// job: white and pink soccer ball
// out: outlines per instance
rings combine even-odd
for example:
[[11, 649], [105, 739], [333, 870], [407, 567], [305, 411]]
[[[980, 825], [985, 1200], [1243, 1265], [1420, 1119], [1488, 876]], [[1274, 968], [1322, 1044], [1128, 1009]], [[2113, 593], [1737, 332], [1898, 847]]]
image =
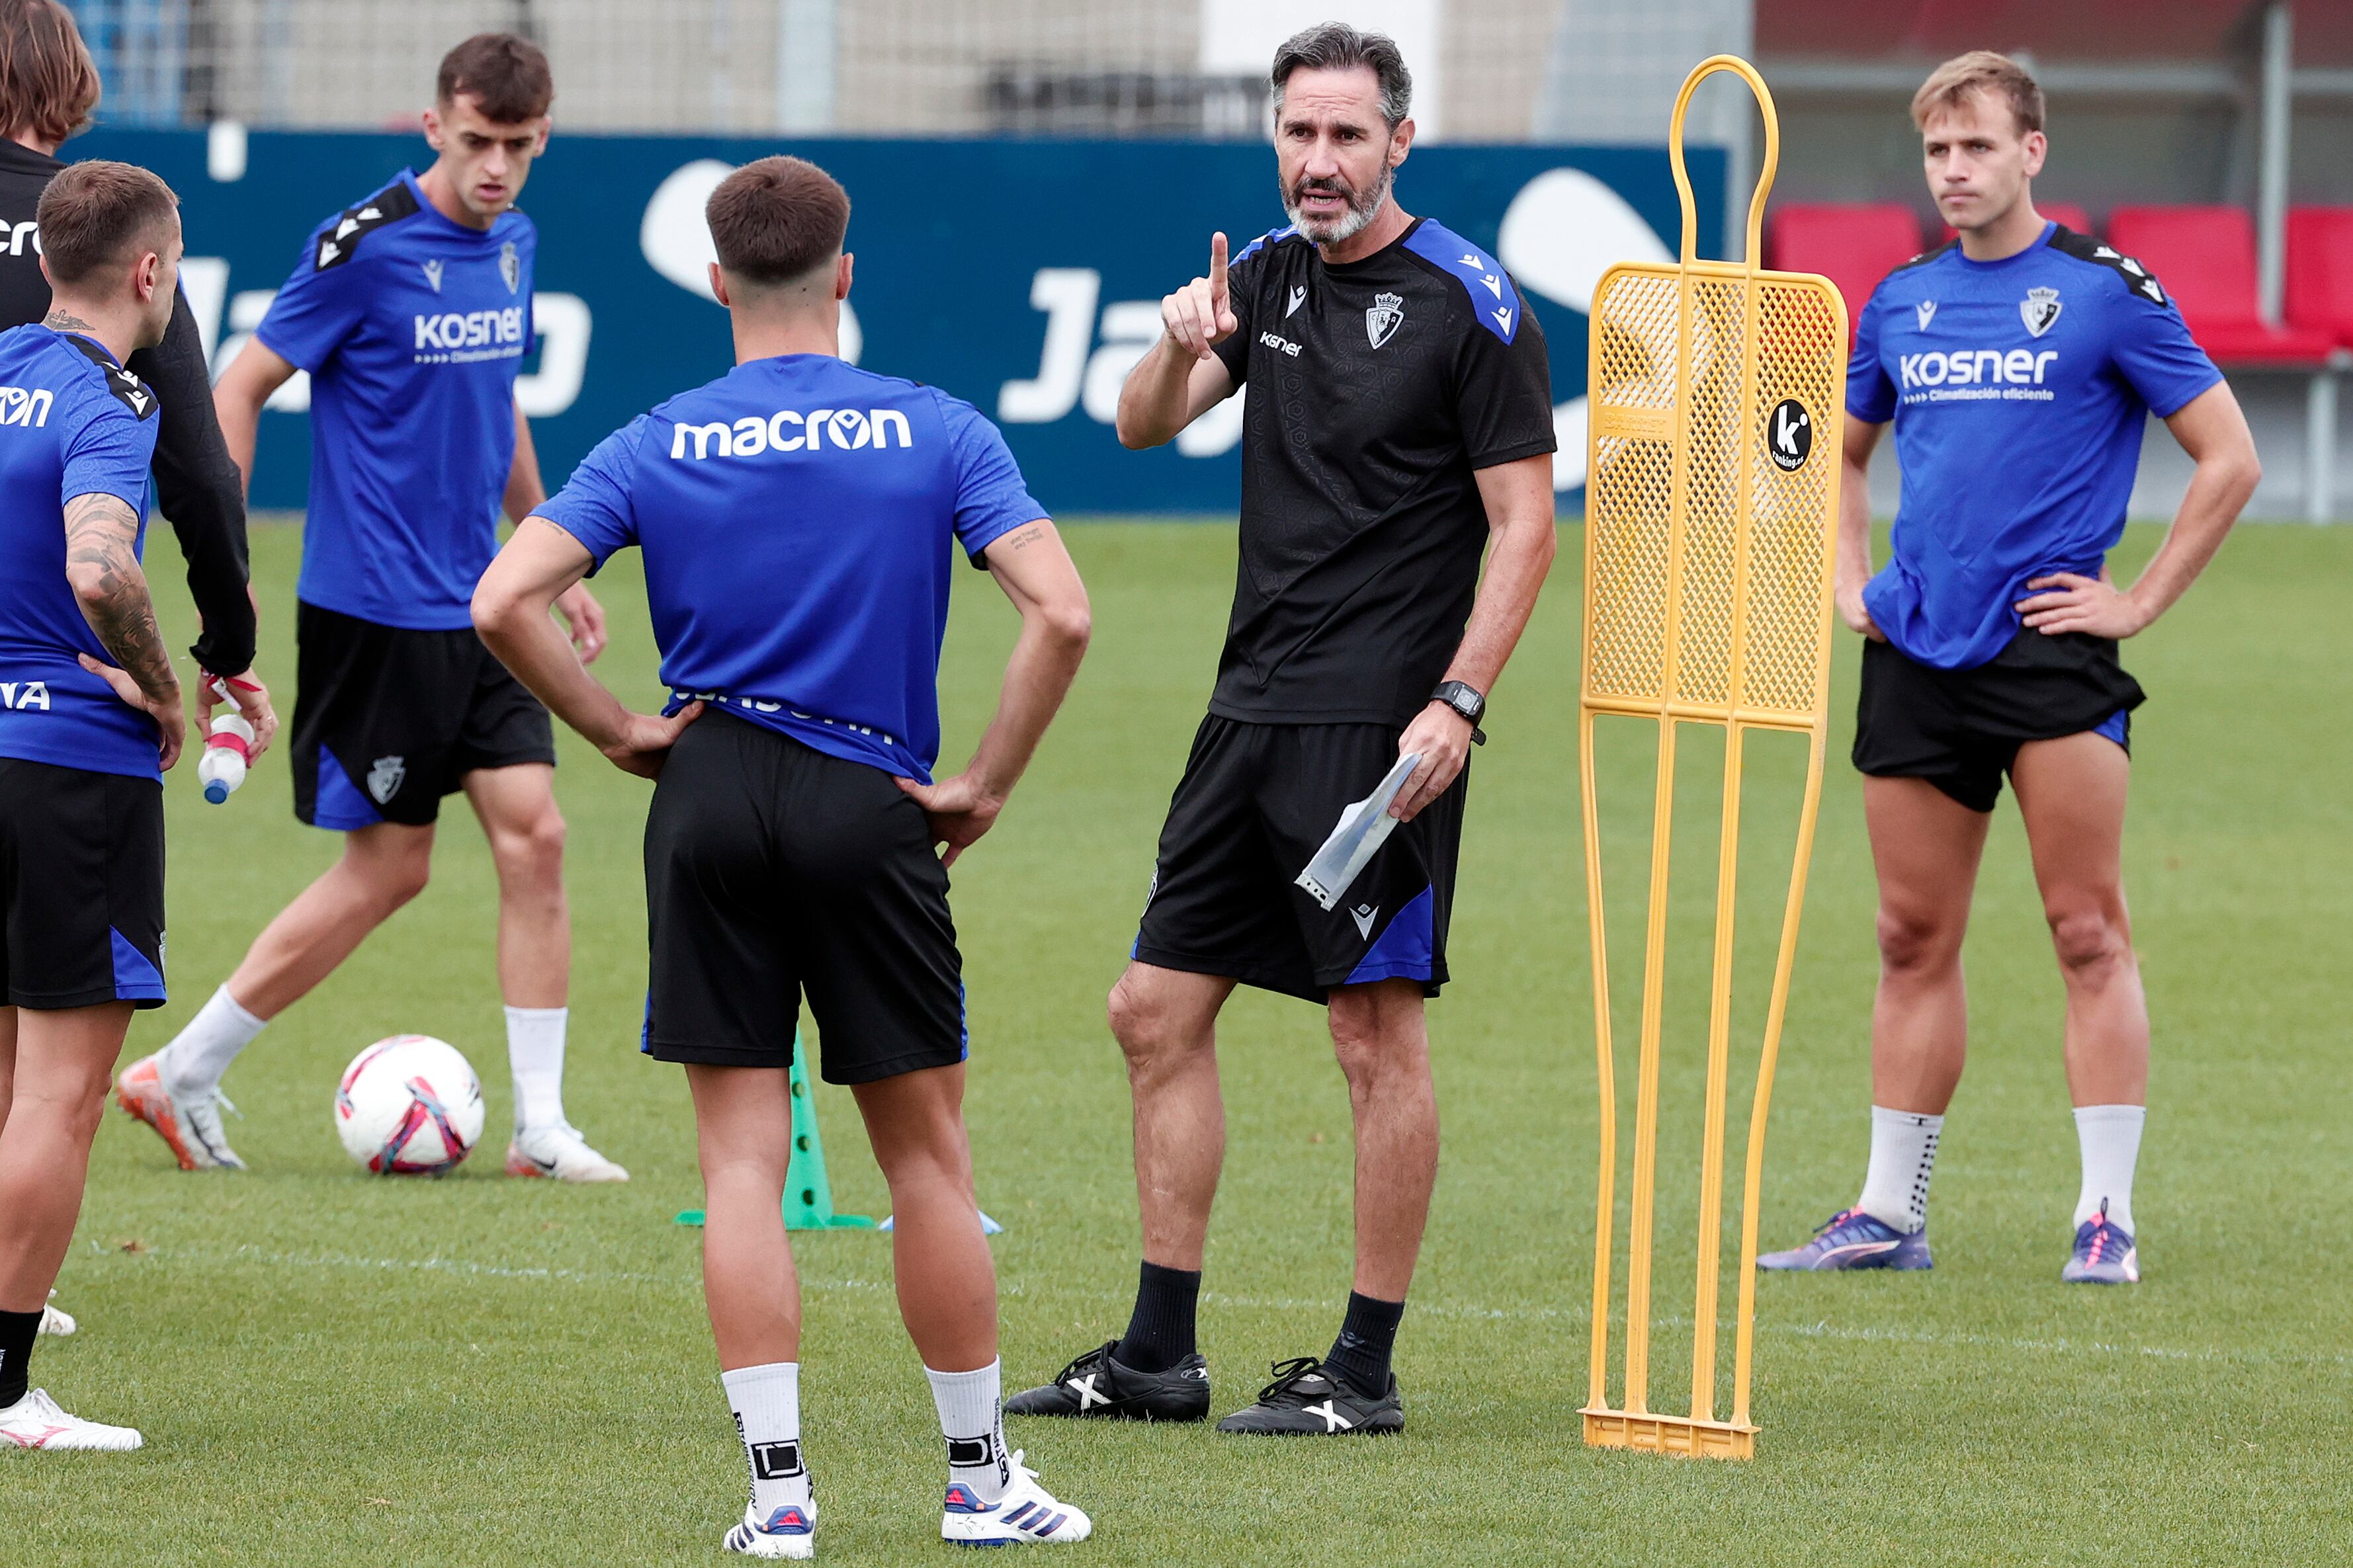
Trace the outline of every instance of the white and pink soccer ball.
[[342, 1077], [334, 1100], [334, 1124], [347, 1152], [370, 1173], [385, 1175], [443, 1175], [463, 1162], [479, 1140], [485, 1122], [485, 1105], [479, 1079], [464, 1057], [446, 1041], [414, 1034], [391, 1037], [370, 1045], [355, 1057]]

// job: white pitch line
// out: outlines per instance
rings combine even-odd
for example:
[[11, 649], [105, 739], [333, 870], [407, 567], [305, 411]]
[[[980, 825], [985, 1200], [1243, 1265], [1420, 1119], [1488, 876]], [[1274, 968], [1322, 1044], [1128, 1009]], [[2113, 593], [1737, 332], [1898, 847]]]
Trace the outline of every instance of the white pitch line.
[[[2024, 1338], [1987, 1334], [1759, 1320], [1757, 1329], [1764, 1333], [1856, 1342], [1905, 1344], [1954, 1349], [1989, 1349], [2039, 1353], [2125, 1355], [2192, 1363], [2353, 1366], [2353, 1353], [2299, 1354], [2225, 1348], [2193, 1349], [2098, 1341]], [[273, 1251], [247, 1244], [226, 1249], [152, 1247], [138, 1256], [160, 1262], [250, 1265], [292, 1269], [347, 1269], [388, 1272], [434, 1272], [469, 1278], [586, 1284], [649, 1284], [691, 1289], [699, 1284], [694, 1275], [496, 1265], [439, 1257], [418, 1259], [371, 1258], [328, 1252], [295, 1253]], [[1584, 1310], [1548, 1307], [1490, 1307], [1472, 1303], [1417, 1301], [1414, 1314], [1470, 1321], [1584, 1321]], [[1249, 1310], [1327, 1312], [1329, 1301], [1204, 1292], [1205, 1302]], [[886, 1292], [893, 1289], [888, 1280], [809, 1279], [802, 1276], [804, 1289]], [[1113, 1304], [1127, 1299], [1115, 1293], [1060, 1289], [1027, 1293], [1016, 1283], [1001, 1289], [1003, 1296], [1071, 1296]], [[1689, 1317], [1659, 1316], [1653, 1326], [1689, 1328]], [[92, 1241], [93, 1251], [112, 1258], [112, 1250]]]

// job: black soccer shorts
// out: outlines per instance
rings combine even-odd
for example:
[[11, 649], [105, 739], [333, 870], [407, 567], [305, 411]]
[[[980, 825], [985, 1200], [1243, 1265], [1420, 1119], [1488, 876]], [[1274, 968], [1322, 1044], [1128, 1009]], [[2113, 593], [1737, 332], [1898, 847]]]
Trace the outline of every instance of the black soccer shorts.
[[127, 1000], [142, 1010], [164, 1005], [164, 820], [161, 788], [154, 780], [0, 758], [0, 920], [5, 920], [5, 940], [0, 940], [0, 995], [7, 1005], [53, 1011]]
[[1852, 764], [1866, 775], [1923, 778], [1969, 810], [1989, 814], [2021, 744], [2096, 731], [2129, 751], [2130, 711], [2146, 699], [2140, 685], [2121, 667], [2116, 641], [2080, 634], [2051, 635], [2022, 627], [2008, 647], [1985, 665], [1954, 671], [1922, 664], [1882, 640], [1865, 642]]
[[290, 744], [296, 814], [306, 824], [344, 832], [387, 821], [422, 826], [437, 820], [441, 798], [459, 790], [472, 770], [555, 761], [551, 715], [498, 660], [471, 629], [426, 630], [391, 627], [307, 604], [298, 604], [298, 693]]
[[1369, 723], [1255, 723], [1211, 715], [1200, 727], [1160, 837], [1155, 875], [1132, 957], [1162, 968], [1211, 974], [1323, 1004], [1335, 986], [1395, 978], [1416, 980], [1434, 997], [1447, 979], [1446, 945], [1470, 769], [1411, 821], [1398, 826], [1329, 912], [1294, 881], [1332, 831], [1346, 805], [1369, 795], [1398, 760], [1398, 729]]
[[789, 1067], [803, 991], [817, 1026], [823, 1079], [849, 1086], [964, 1060], [967, 1047], [959, 952], [947, 902], [948, 881], [922, 809], [881, 769], [823, 753], [784, 733], [713, 709], [685, 728], [660, 773], [647, 822], [644, 847], [650, 963], [643, 1049], [659, 1061], [779, 1068]]

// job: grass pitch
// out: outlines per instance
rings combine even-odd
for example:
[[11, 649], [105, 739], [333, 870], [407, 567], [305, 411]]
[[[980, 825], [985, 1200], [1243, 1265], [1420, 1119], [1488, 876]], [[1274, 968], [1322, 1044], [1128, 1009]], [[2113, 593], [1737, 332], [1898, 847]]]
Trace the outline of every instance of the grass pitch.
[[[2061, 1288], [2076, 1161], [2058, 1057], [2060, 994], [2014, 815], [2005, 804], [1989, 847], [1969, 950], [1975, 1055], [1941, 1150], [1932, 1275], [1767, 1279], [1759, 1292], [1758, 1460], [1738, 1467], [1582, 1449], [1596, 1120], [1573, 753], [1578, 540], [1574, 530], [1477, 759], [1449, 994], [1432, 1015], [1446, 1151], [1436, 1207], [1398, 1356], [1410, 1428], [1385, 1442], [1237, 1442], [1206, 1430], [1014, 1426], [1052, 1486], [1096, 1515], [1087, 1563], [2312, 1563], [2346, 1552], [2353, 1499], [2341, 1428], [2353, 1383], [2340, 1264], [2349, 1161], [2341, 946], [2353, 882], [2348, 708], [2353, 532], [2247, 528], [2174, 615], [2126, 651], [2154, 699], [2138, 719], [2128, 879], [2158, 1039], [2137, 1207], [2147, 1284], [2117, 1292]], [[183, 1176], [151, 1133], [110, 1112], [60, 1297], [84, 1331], [38, 1347], [33, 1375], [79, 1411], [145, 1428], [139, 1456], [0, 1456], [0, 1559], [12, 1564], [667, 1563], [713, 1560], [744, 1485], [699, 1299], [697, 1238], [670, 1218], [700, 1200], [681, 1076], [635, 1053], [644, 965], [638, 838], [647, 790], [563, 737], [576, 954], [568, 1109], [635, 1179], [621, 1189], [565, 1190], [499, 1174], [509, 1102], [492, 963], [493, 879], [479, 833], [454, 797], [430, 889], [257, 1044], [228, 1078], [249, 1176]], [[1234, 570], [1230, 527], [1124, 524], [1069, 531], [1097, 608], [1094, 653], [1002, 826], [956, 871], [975, 1050], [970, 1107], [983, 1205], [997, 1215], [1008, 1384], [1035, 1381], [1123, 1326], [1136, 1252], [1124, 1076], [1100, 1018], [1148, 881], [1155, 831], [1208, 688]], [[1345, 1096], [1313, 1006], [1241, 992], [1222, 1031], [1231, 1150], [1209, 1253], [1202, 1325], [1221, 1411], [1248, 1402], [1268, 1361], [1324, 1347], [1348, 1281], [1350, 1142]], [[945, 1557], [934, 1532], [941, 1463], [927, 1392], [894, 1316], [887, 1239], [837, 1233], [797, 1240], [807, 1299], [807, 1426], [829, 1563], [895, 1564]], [[1865, 1154], [1873, 893], [1853, 773], [1844, 765], [1856, 643], [1841, 636], [1829, 781], [1767, 1156], [1766, 1245], [1788, 1245], [1854, 1193]], [[185, 767], [170, 778], [173, 1005], [134, 1025], [132, 1053], [166, 1040], [337, 843], [291, 821], [282, 749], [226, 808], [206, 807]], [[380, 1182], [350, 1165], [328, 1124], [335, 1076], [360, 1045], [403, 1029], [452, 1039], [482, 1071], [492, 1105], [484, 1148], [449, 1181]], [[1659, 1389], [1667, 1408], [1683, 1376], [1693, 1174], [1687, 1029], [1679, 1031], [1662, 1160]], [[985, 717], [1015, 621], [984, 577], [961, 575], [944, 676], [948, 762], [963, 758]], [[1650, 790], [1643, 743], [1605, 737], [1612, 891], [1637, 887]], [[1770, 910], [1786, 869], [1788, 755], [1759, 762], [1743, 909]], [[635, 559], [601, 579], [616, 635], [600, 673], [637, 702], [657, 694]], [[290, 710], [293, 530], [256, 529], [268, 675]], [[846, 1094], [818, 1091], [839, 1204], [878, 1215], [886, 1202]], [[1676, 888], [1678, 936], [1704, 936], [1714, 789], [1695, 772]], [[176, 646], [193, 630], [168, 535], [151, 554]], [[1640, 927], [1619, 901], [1613, 930], [1630, 968]]]

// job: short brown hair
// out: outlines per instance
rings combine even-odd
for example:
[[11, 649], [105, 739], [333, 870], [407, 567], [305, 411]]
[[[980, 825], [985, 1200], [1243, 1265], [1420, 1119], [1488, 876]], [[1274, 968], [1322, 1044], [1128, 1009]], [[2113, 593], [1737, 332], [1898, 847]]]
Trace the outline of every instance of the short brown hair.
[[730, 174], [714, 190], [706, 205], [706, 217], [720, 265], [729, 274], [756, 285], [777, 285], [799, 279], [841, 250], [851, 207], [845, 189], [820, 167], [797, 157], [779, 155], [759, 159]]
[[51, 281], [59, 286], [72, 286], [153, 249], [161, 252], [167, 225], [176, 212], [177, 196], [163, 180], [149, 171], [121, 163], [96, 160], [69, 164], [51, 180], [38, 201], [36, 216], [42, 250]]
[[55, 0], [0, 0], [0, 135], [10, 138], [26, 132], [45, 142], [60, 142], [87, 127], [100, 96], [100, 77], [71, 15]]
[[488, 119], [501, 124], [521, 123], [548, 113], [554, 96], [552, 73], [544, 53], [534, 43], [513, 33], [486, 33], [471, 37], [445, 55], [438, 69], [437, 100], [448, 105], [462, 95], [474, 99], [478, 110]]
[[1991, 51], [1975, 50], [1957, 57], [1937, 67], [1916, 91], [1910, 108], [1915, 129], [1925, 129], [1926, 121], [1934, 110], [1959, 107], [1972, 92], [1984, 91], [2007, 100], [2021, 134], [2044, 129], [2044, 99], [2041, 89], [2027, 69], [2010, 58]]

